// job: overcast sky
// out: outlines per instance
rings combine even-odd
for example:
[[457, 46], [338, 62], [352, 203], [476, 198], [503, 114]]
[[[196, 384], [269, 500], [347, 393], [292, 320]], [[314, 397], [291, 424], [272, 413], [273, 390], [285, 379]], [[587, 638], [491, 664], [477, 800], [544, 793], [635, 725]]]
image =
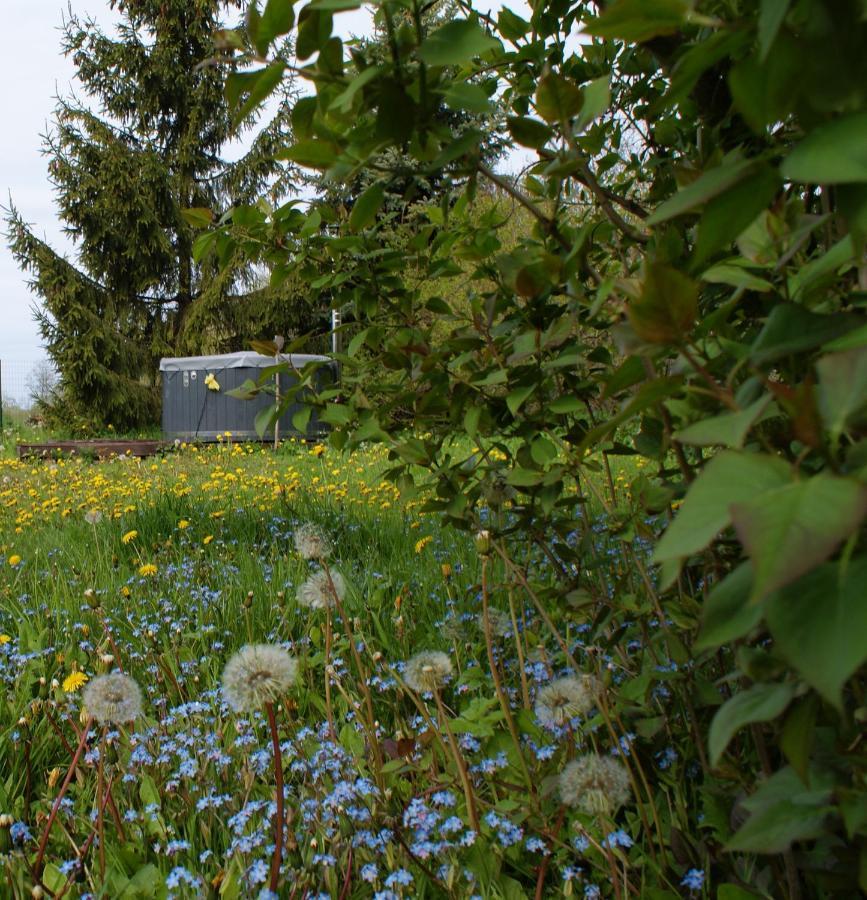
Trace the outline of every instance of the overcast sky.
[[[69, 94], [73, 87], [74, 67], [61, 53], [59, 30], [67, 4], [61, 0], [29, 0], [4, 4], [4, 46], [0, 58], [0, 183], [3, 207], [11, 199], [25, 220], [33, 225], [38, 236], [46, 238], [53, 247], [69, 254], [74, 252], [56, 216], [51, 187], [47, 177], [47, 159], [41, 155], [41, 140], [52, 114], [56, 96]], [[45, 358], [31, 308], [38, 300], [27, 288], [25, 276], [19, 269], [3, 241], [0, 245], [0, 359], [21, 370], [23, 363]], [[108, 0], [72, 0], [72, 7], [81, 18], [88, 14], [110, 31], [116, 16], [109, 9]], [[371, 18], [364, 9], [335, 16], [337, 30], [344, 36], [367, 32]], [[507, 4], [517, 12], [527, 15], [527, 4], [518, 0]], [[478, 8], [495, 9], [505, 4], [496, 0], [484, 0]]]

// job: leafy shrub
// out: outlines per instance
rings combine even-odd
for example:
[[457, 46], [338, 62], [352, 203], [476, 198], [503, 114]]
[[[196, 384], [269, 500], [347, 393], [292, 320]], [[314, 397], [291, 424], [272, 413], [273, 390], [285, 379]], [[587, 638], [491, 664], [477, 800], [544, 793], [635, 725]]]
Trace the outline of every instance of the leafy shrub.
[[[259, 56], [290, 26], [304, 69], [317, 91], [294, 107], [294, 140], [280, 155], [339, 183], [377, 159], [376, 177], [349, 210], [314, 201], [308, 210], [259, 207], [245, 228], [226, 229], [229, 245], [271, 264], [276, 280], [291, 272], [354, 313], [359, 328], [342, 356], [343, 390], [318, 397], [337, 448], [378, 440], [390, 448], [393, 480], [411, 495], [421, 466], [434, 490], [428, 505], [461, 529], [486, 529], [482, 552], [505, 561], [510, 577], [497, 589], [527, 592], [562, 639], [562, 662], [570, 662], [577, 627], [582, 647], [620, 654], [622, 668], [607, 722], [611, 735], [638, 734], [633, 774], [647, 828], [643, 837], [660, 890], [673, 883], [671, 865], [711, 865], [717, 882], [766, 893], [842, 897], [867, 888], [867, 766], [863, 755], [867, 478], [867, 97], [867, 20], [856, 0], [748, 0], [742, 3], [665, 0], [536, 3], [529, 21], [504, 8], [495, 19], [462, 4], [463, 16], [426, 33], [417, 2], [375, 5], [392, 53], [377, 67], [345, 53], [327, 3], [311, 3], [293, 21], [288, 0], [271, 0], [235, 44]], [[438, 113], [443, 109], [498, 112], [511, 141], [533, 153], [527, 172], [516, 181], [493, 172], [478, 154], [484, 134], [471, 128], [455, 138]], [[386, 148], [450, 190], [414, 212], [417, 224], [398, 248], [380, 207], [391, 183], [408, 175], [381, 163]], [[587, 473], [612, 455], [633, 455], [648, 462], [628, 484], [602, 495]], [[237, 74], [239, 119], [249, 113], [286, 62], [277, 58], [256, 73]], [[608, 568], [587, 509], [590, 499], [606, 508], [605, 529], [627, 558], [621, 570]], [[506, 251], [501, 235], [505, 202], [520, 205], [534, 226]], [[523, 560], [541, 553], [557, 585], [540, 587]], [[675, 776], [642, 774], [657, 755], [679, 760]], [[477, 212], [477, 195], [494, 187], [501, 200]], [[454, 437], [465, 433], [478, 447], [462, 453]], [[394, 413], [412, 409], [413, 432]]]

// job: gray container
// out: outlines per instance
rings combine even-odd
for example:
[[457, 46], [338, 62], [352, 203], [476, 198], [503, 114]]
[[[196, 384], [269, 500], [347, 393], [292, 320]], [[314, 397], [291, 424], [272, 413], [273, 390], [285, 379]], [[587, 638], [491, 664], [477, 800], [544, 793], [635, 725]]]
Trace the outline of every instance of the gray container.
[[[254, 425], [258, 411], [274, 406], [274, 393], [262, 393], [248, 401], [228, 396], [227, 392], [242, 385], [248, 378], [257, 384], [263, 368], [275, 365], [275, 359], [250, 351], [229, 354], [181, 358], [165, 358], [160, 361], [162, 380], [162, 429], [165, 437], [186, 440], [214, 441], [229, 431], [234, 439], [260, 440]], [[314, 373], [318, 389], [322, 390], [335, 381], [335, 365], [326, 356], [283, 354], [280, 359], [298, 370], [313, 361], [327, 363]], [[318, 420], [315, 412], [311, 415], [306, 434], [301, 435], [292, 424], [292, 417], [302, 406], [294, 402], [279, 420], [279, 437], [299, 437], [317, 439], [325, 434], [327, 426]], [[297, 377], [290, 372], [279, 374], [281, 394], [298, 381]], [[219, 390], [209, 389], [206, 382], [211, 374], [219, 385]], [[261, 439], [273, 440], [273, 429]], [[267, 382], [274, 385], [273, 375]]]

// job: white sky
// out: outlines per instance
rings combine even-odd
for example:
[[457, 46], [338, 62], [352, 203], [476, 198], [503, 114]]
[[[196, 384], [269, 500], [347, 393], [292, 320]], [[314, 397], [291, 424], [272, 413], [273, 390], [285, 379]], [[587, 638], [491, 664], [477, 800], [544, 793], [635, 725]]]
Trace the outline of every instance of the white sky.
[[[56, 95], [69, 95], [73, 87], [74, 67], [61, 53], [59, 29], [67, 6], [65, 0], [29, 0], [4, 4], [3, 50], [0, 54], [0, 121], [3, 125], [0, 135], [0, 203], [6, 206], [10, 197], [26, 222], [33, 225], [38, 236], [46, 239], [56, 249], [70, 254], [73, 248], [62, 232], [62, 225], [56, 217], [51, 187], [47, 175], [47, 159], [41, 155], [41, 139], [51, 118]], [[28, 289], [25, 275], [19, 269], [3, 240], [0, 244], [0, 360], [13, 366], [45, 358], [31, 308], [38, 300]], [[83, 19], [88, 14], [109, 30], [117, 17], [109, 9], [107, 0], [72, 0], [73, 10]], [[352, 33], [364, 33], [369, 29], [370, 17], [366, 10], [338, 14], [335, 18], [336, 30], [345, 37]], [[529, 9], [523, 0], [514, 0], [508, 6], [526, 17]], [[503, 6], [501, 0], [483, 0], [477, 8], [489, 10]]]

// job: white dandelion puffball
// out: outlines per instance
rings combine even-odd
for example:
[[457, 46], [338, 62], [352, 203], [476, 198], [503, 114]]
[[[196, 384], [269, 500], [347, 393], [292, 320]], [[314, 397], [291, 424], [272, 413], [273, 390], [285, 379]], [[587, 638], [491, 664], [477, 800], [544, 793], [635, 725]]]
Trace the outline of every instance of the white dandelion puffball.
[[559, 776], [559, 789], [562, 802], [590, 814], [602, 814], [611, 815], [628, 802], [631, 794], [631, 786], [628, 772], [622, 764], [613, 758], [591, 753], [567, 764]]
[[230, 706], [237, 712], [251, 712], [281, 698], [296, 681], [298, 670], [298, 661], [279, 645], [271, 644], [251, 644], [243, 646], [228, 662], [223, 673], [223, 693]]
[[[488, 609], [488, 619], [492, 635], [496, 637], [505, 638], [510, 636], [512, 632], [512, 622], [509, 614], [497, 608], [492, 607]], [[485, 630], [485, 621], [484, 612], [478, 614], [477, 620], [479, 628], [483, 631]]]
[[407, 662], [404, 677], [406, 684], [417, 693], [433, 692], [444, 684], [451, 675], [453, 670], [451, 659], [446, 653], [439, 651], [424, 651], [415, 655]]
[[338, 600], [342, 601], [346, 592], [345, 581], [338, 571], [331, 572], [330, 577], [328, 572], [322, 570], [314, 573], [297, 589], [297, 600], [300, 605], [314, 609], [321, 609], [334, 606]]
[[583, 674], [579, 676], [569, 676], [553, 680], [538, 691], [535, 707], [535, 714], [541, 724], [551, 726], [565, 726], [575, 717], [585, 714], [594, 706], [601, 691], [601, 684], [593, 675]]
[[83, 692], [83, 700], [86, 710], [101, 724], [113, 723], [117, 724], [131, 722], [142, 714], [142, 693], [136, 681], [128, 676], [117, 672], [96, 677], [89, 681]]
[[305, 524], [298, 527], [294, 533], [294, 539], [296, 550], [302, 558], [309, 560], [319, 560], [327, 558], [330, 554], [332, 549], [330, 542], [316, 527], [310, 524]]

